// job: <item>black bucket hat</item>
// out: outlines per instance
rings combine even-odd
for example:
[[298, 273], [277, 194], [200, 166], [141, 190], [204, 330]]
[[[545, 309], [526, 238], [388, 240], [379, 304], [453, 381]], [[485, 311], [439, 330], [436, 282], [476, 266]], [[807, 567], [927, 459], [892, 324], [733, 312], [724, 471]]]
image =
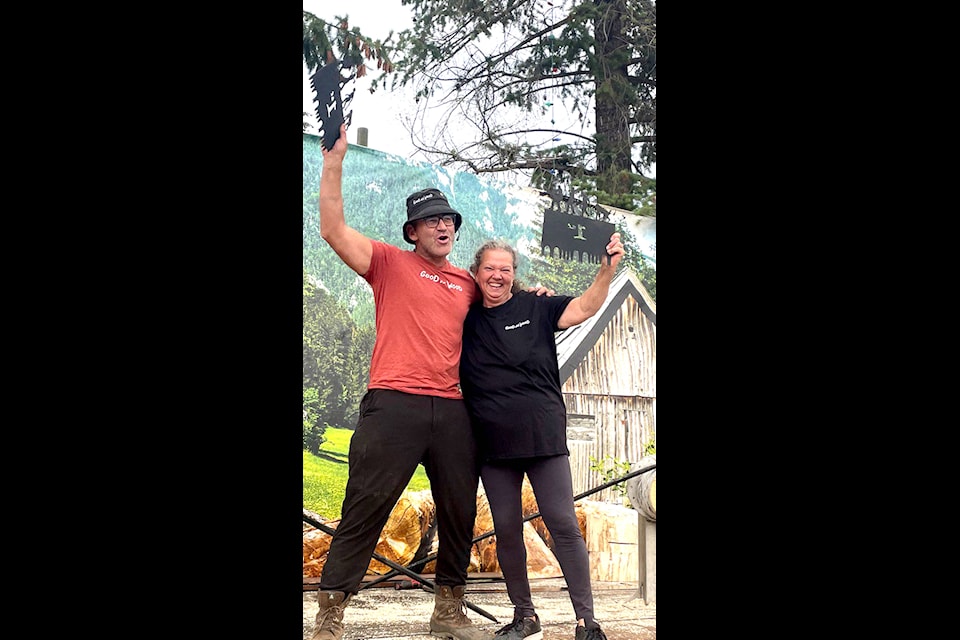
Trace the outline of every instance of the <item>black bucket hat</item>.
[[413, 193], [406, 199], [407, 219], [402, 228], [404, 240], [408, 243], [415, 244], [407, 234], [406, 225], [412, 222], [435, 215], [440, 216], [450, 214], [454, 216], [454, 221], [455, 232], [459, 230], [462, 222], [462, 215], [450, 206], [445, 195], [436, 188], [428, 188]]

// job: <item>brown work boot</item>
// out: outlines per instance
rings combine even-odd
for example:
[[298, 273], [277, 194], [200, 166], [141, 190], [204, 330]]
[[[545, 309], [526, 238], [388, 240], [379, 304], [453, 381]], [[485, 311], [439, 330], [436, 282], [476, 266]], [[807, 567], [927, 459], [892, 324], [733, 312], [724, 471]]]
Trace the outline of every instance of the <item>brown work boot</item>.
[[439, 586], [435, 594], [435, 608], [431, 617], [430, 628], [431, 635], [450, 640], [492, 640], [494, 634], [486, 632], [474, 627], [466, 615], [466, 606], [463, 601], [465, 586], [452, 587], [448, 586]]
[[342, 619], [344, 610], [352, 595], [337, 591], [318, 591], [319, 610], [316, 617], [316, 625], [311, 640], [340, 640], [343, 635]]

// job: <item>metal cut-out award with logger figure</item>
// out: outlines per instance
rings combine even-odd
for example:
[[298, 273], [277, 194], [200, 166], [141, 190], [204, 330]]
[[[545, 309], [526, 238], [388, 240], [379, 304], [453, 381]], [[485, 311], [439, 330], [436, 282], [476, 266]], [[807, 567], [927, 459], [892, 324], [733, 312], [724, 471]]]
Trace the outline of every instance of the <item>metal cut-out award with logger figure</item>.
[[351, 104], [355, 91], [353, 87], [345, 97], [341, 97], [344, 87], [356, 79], [357, 65], [331, 59], [311, 76], [310, 82], [315, 94], [316, 110], [320, 126], [323, 147], [329, 151], [339, 136], [340, 124], [345, 123], [349, 128], [352, 116]]
[[572, 196], [564, 196], [555, 184], [551, 183], [547, 191], [541, 191], [541, 195], [551, 197], [551, 206], [544, 211], [541, 246], [543, 255], [582, 262], [600, 263], [604, 259], [609, 264], [610, 258], [605, 248], [616, 229], [614, 224], [607, 221], [609, 214], [601, 209], [582, 200], [578, 200]]

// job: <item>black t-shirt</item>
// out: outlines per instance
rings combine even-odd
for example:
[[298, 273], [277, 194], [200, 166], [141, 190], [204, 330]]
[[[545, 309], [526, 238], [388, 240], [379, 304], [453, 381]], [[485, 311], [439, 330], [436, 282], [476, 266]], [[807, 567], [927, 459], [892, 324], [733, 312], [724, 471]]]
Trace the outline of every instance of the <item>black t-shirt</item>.
[[516, 293], [504, 304], [491, 308], [483, 308], [482, 302], [472, 305], [465, 319], [460, 367], [461, 385], [483, 460], [491, 460], [569, 454], [566, 442], [566, 408], [562, 396], [555, 338], [558, 320], [573, 296], [540, 296], [523, 290]]

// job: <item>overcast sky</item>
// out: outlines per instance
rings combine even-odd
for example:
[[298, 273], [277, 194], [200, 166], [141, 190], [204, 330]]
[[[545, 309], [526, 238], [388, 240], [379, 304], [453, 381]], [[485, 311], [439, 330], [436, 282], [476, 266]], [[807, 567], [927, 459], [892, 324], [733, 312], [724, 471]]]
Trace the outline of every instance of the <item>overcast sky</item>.
[[[367, 129], [367, 146], [373, 149], [401, 156], [409, 160], [429, 161], [415, 149], [399, 117], [404, 116], [410, 119], [416, 112], [412, 89], [408, 87], [391, 91], [381, 86], [374, 94], [369, 93], [370, 79], [379, 76], [375, 63], [368, 60], [369, 76], [355, 81], [356, 91], [348, 109], [352, 111], [352, 119], [347, 133], [348, 143], [357, 144], [357, 130], [362, 127]], [[346, 14], [351, 28], [357, 27], [369, 38], [383, 41], [392, 29], [396, 41], [396, 34], [413, 26], [411, 7], [402, 5], [400, 0], [380, 0], [358, 3], [356, 12], [349, 11], [344, 4], [334, 6], [327, 0], [303, 0], [303, 9], [324, 20], [331, 21], [338, 15]], [[589, 129], [565, 111], [562, 104], [557, 104], [540, 125], [544, 128], [556, 128], [587, 136], [593, 136], [592, 123]], [[306, 131], [318, 136], [319, 128], [316, 116], [316, 104], [306, 65], [303, 65], [303, 111], [309, 114], [305, 119], [314, 126]], [[540, 144], [552, 144], [551, 139], [554, 134], [545, 134]], [[645, 175], [656, 178], [656, 165], [645, 171]]]
[[[408, 134], [398, 118], [401, 114], [412, 110], [412, 99], [404, 95], [405, 90], [391, 91], [380, 87], [373, 95], [369, 93], [369, 78], [377, 77], [379, 73], [374, 62], [367, 62], [368, 68], [372, 66], [368, 77], [355, 80], [356, 92], [349, 108], [353, 114], [347, 134], [348, 143], [357, 143], [357, 128], [364, 127], [368, 130], [367, 146], [376, 150], [411, 158], [415, 151]], [[391, 30], [395, 33], [393, 42], [400, 31], [412, 27], [411, 7], [402, 5], [400, 0], [382, 0], [358, 3], [356, 12], [350, 11], [345, 4], [332, 5], [329, 1], [313, 0], [304, 0], [303, 9], [324, 20], [332, 21], [336, 15], [346, 14], [351, 28], [358, 27], [365, 36], [383, 41]], [[303, 64], [303, 111], [309, 114], [308, 121], [314, 126], [306, 133], [319, 134], [313, 90], [310, 86], [308, 69]], [[424, 160], [422, 155], [412, 159]]]
[[[357, 89], [349, 108], [354, 112], [348, 132], [348, 142], [357, 144], [357, 129], [364, 126], [368, 131], [368, 147], [402, 156], [414, 160], [429, 160], [414, 149], [400, 119], [401, 114], [409, 119], [417, 112], [412, 89], [408, 87], [391, 91], [381, 87], [373, 94], [369, 93], [370, 79], [362, 78], [354, 82]], [[357, 27], [369, 38], [383, 41], [391, 30], [396, 34], [413, 26], [411, 7], [401, 5], [401, 0], [377, 0], [375, 9], [365, 8], [373, 3], [359, 5], [360, 9], [355, 13], [338, 10], [331, 11], [329, 3], [316, 0], [305, 0], [302, 8], [325, 20], [333, 20], [335, 14], [347, 13], [350, 27]], [[591, 131], [583, 131], [583, 125], [573, 120], [560, 106], [543, 118], [542, 127], [567, 129], [582, 135], [592, 135]], [[304, 111], [310, 114], [310, 121], [314, 126], [308, 133], [318, 134], [314, 94], [309, 82], [309, 71], [303, 66], [303, 91]], [[378, 76], [374, 61], [366, 63], [371, 77]], [[541, 144], [549, 144], [553, 134], [541, 134]]]

